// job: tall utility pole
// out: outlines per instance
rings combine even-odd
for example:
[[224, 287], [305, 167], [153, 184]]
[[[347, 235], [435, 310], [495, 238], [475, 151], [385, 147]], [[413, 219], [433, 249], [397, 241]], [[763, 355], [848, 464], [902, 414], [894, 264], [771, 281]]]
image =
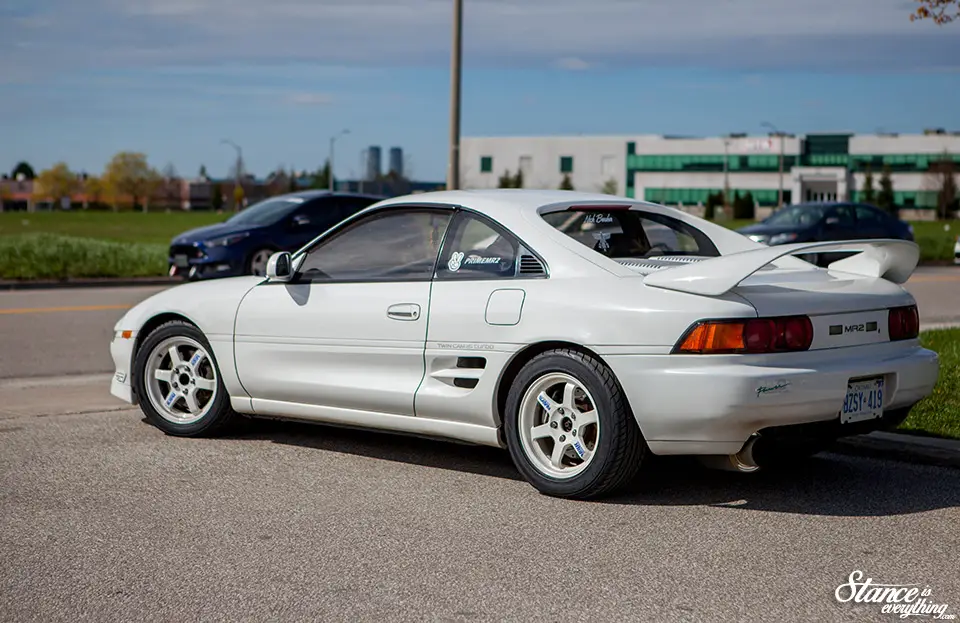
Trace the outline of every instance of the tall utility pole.
[[[221, 144], [226, 144], [232, 146], [235, 150], [237, 154], [235, 169], [235, 180], [236, 188], [242, 188], [242, 175], [243, 167], [242, 148], [234, 142], [228, 139], [222, 139]], [[234, 201], [235, 205], [234, 207], [235, 211], [239, 211], [239, 201], [236, 200], [236, 190], [234, 190]]]
[[330, 192], [335, 191], [334, 180], [334, 156], [335, 142], [340, 136], [349, 134], [349, 129], [345, 129], [330, 137], [329, 158], [329, 164], [328, 187]]
[[460, 188], [460, 125], [461, 91], [462, 39], [462, 14], [463, 0], [453, 0], [453, 36], [451, 56], [451, 84], [450, 107], [450, 139], [447, 184], [447, 190], [456, 190]]
[[729, 199], [729, 182], [728, 159], [730, 138], [724, 136], [723, 140], [724, 146], [724, 159], [723, 163], [724, 185], [723, 197], [724, 199], [724, 209], [726, 213], [730, 208]]
[[771, 129], [774, 135], [779, 136], [779, 145], [780, 149], [779, 160], [779, 179], [778, 202], [778, 209], [783, 207], [784, 189], [784, 149], [785, 135], [781, 132], [772, 124], [768, 122], [763, 122], [760, 127], [766, 127]]

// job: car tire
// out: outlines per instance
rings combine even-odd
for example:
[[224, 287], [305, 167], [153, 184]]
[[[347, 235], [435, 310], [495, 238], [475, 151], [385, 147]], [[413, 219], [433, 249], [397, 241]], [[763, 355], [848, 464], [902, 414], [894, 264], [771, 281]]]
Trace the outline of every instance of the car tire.
[[[162, 325], [150, 333], [143, 341], [136, 355], [133, 381], [141, 409], [149, 423], [171, 435], [189, 437], [212, 436], [222, 431], [235, 417], [213, 350], [203, 333], [194, 325], [181, 321], [171, 321]], [[175, 350], [177, 354], [177, 361], [172, 357]]]
[[255, 249], [255, 250], [249, 254], [245, 263], [244, 273], [248, 275], [265, 276], [267, 263], [271, 255], [275, 253], [274, 249], [266, 247]]
[[524, 478], [543, 494], [564, 498], [589, 499], [614, 494], [633, 480], [649, 452], [621, 387], [610, 369], [591, 355], [570, 349], [555, 349], [538, 355], [525, 364], [513, 381], [507, 398], [504, 419], [504, 434], [512, 460]]

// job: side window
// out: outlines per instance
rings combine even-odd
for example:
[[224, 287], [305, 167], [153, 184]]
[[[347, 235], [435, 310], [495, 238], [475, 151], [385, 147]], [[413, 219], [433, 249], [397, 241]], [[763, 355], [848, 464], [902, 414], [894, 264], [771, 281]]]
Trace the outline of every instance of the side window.
[[328, 199], [316, 199], [305, 203], [291, 214], [290, 221], [293, 226], [302, 227], [311, 231], [322, 232], [340, 221], [338, 206], [332, 201]]
[[451, 216], [450, 211], [390, 208], [367, 216], [322, 241], [308, 252], [299, 269], [299, 279], [309, 281], [401, 281], [430, 279], [433, 274], [440, 246]]
[[340, 219], [341, 221], [372, 205], [378, 201], [377, 199], [358, 197], [343, 197], [338, 200]]
[[687, 255], [713, 257], [720, 255], [716, 247], [703, 232], [681, 221], [664, 215], [634, 210], [592, 210], [573, 209], [545, 214], [541, 217], [559, 231], [597, 252], [610, 258], [647, 258], [665, 255]]
[[858, 224], [871, 227], [881, 227], [883, 224], [880, 214], [876, 211], [870, 208], [863, 206], [858, 206], [855, 208], [856, 218]]
[[437, 278], [446, 280], [467, 279], [494, 279], [511, 278], [515, 276], [519, 242], [505, 231], [486, 220], [462, 211], [456, 217], [445, 242], [440, 262], [437, 268]]
[[827, 212], [826, 220], [827, 226], [842, 228], [855, 228], [855, 218], [853, 208], [849, 206], [839, 206]]

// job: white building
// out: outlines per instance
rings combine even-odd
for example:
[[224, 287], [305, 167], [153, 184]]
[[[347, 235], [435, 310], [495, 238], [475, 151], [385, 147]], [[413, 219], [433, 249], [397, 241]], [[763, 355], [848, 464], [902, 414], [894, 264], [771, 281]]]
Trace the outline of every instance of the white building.
[[[566, 176], [576, 190], [605, 192], [698, 210], [711, 194], [730, 188], [730, 192], [749, 193], [760, 208], [758, 218], [777, 205], [782, 184], [783, 204], [829, 200], [860, 201], [867, 171], [872, 171], [874, 192], [878, 191], [883, 168], [889, 169], [896, 202], [904, 218], [933, 218], [938, 185], [929, 167], [944, 157], [951, 158], [960, 174], [960, 132], [949, 133], [939, 130], [917, 135], [826, 133], [782, 137], [777, 135], [689, 138], [658, 136], [480, 137], [463, 138], [461, 146], [461, 180], [464, 188], [498, 188], [501, 176], [521, 173], [523, 188], [559, 188]], [[783, 175], [779, 174], [783, 149]]]

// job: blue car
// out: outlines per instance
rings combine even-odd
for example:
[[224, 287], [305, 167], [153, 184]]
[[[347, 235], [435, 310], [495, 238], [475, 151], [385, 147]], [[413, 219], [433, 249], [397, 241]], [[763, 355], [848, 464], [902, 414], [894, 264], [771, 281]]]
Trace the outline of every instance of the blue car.
[[243, 275], [264, 275], [269, 256], [278, 251], [294, 251], [339, 222], [384, 198], [380, 196], [320, 191], [305, 191], [272, 197], [247, 208], [222, 223], [190, 230], [174, 237], [169, 250], [169, 275], [182, 276], [190, 280]]
[[[807, 242], [887, 238], [909, 240], [914, 239], [912, 226], [869, 204], [837, 202], [795, 204], [780, 209], [761, 222], [738, 229], [738, 232], [766, 245], [774, 245]], [[825, 253], [805, 256], [809, 261], [824, 267], [831, 262], [849, 255], [841, 253]]]

